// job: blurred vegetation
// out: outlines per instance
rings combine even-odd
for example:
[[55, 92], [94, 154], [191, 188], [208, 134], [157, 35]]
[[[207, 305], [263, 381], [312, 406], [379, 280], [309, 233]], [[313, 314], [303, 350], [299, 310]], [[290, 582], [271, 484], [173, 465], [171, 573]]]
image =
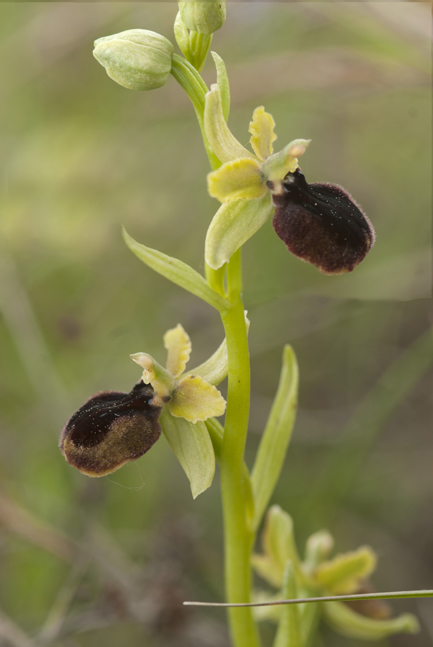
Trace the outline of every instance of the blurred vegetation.
[[[159, 91], [138, 94], [115, 85], [91, 56], [93, 39], [134, 27], [149, 28], [171, 38], [176, 3], [35, 3], [0, 4], [1, 145], [0, 296], [0, 645], [79, 647], [97, 644], [160, 647], [227, 647], [224, 612], [187, 610], [179, 606], [184, 599], [223, 599], [222, 536], [218, 483], [193, 503], [187, 481], [163, 438], [143, 459], [102, 480], [90, 480], [69, 467], [59, 453], [56, 440], [66, 419], [90, 395], [101, 389], [129, 390], [140, 376], [127, 355], [144, 349], [163, 360], [162, 333], [180, 321], [192, 336], [196, 363], [203, 361], [222, 339], [222, 327], [211, 309], [152, 273], [127, 251], [120, 237], [121, 224], [139, 241], [182, 259], [202, 271], [204, 233], [218, 205], [206, 194], [207, 163], [192, 110], [173, 79]], [[308, 180], [340, 183], [362, 204], [377, 230], [377, 244], [354, 274], [328, 278], [289, 255], [268, 224], [245, 247], [245, 300], [249, 311], [253, 377], [251, 428], [247, 459], [251, 463], [278, 381], [282, 344], [292, 342], [301, 366], [300, 409], [289, 459], [273, 499], [294, 516], [300, 547], [308, 534], [325, 526], [335, 534], [339, 551], [370, 543], [380, 555], [377, 590], [433, 587], [433, 482], [431, 296], [431, 137], [430, 16], [428, 3], [244, 3], [229, 3], [227, 24], [214, 37], [213, 47], [226, 61], [232, 85], [231, 127], [244, 144], [253, 108], [262, 103], [275, 118], [280, 145], [296, 137], [313, 138], [301, 167]], [[396, 602], [395, 607], [419, 614], [424, 632], [409, 639], [412, 647], [425, 647], [433, 642], [432, 602]], [[324, 631], [316, 647], [360, 644]], [[216, 76], [210, 61], [203, 74], [210, 84]], [[404, 647], [409, 641], [404, 635], [385, 644]], [[269, 642], [273, 628], [263, 628]]]

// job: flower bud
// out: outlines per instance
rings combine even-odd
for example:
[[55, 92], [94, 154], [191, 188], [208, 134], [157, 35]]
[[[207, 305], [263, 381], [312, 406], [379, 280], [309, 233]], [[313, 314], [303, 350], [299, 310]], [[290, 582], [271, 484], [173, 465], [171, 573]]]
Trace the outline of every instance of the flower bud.
[[203, 2], [191, 1], [179, 2], [179, 8], [182, 20], [184, 24], [189, 30], [198, 32], [204, 34], [209, 35], [221, 28], [225, 21], [226, 17], [226, 9], [225, 2], [201, 1]]
[[158, 439], [161, 433], [161, 428], [158, 421], [161, 409], [150, 404], [154, 394], [152, 387], [139, 382], [129, 394], [121, 392], [110, 391], [102, 392], [90, 398], [68, 421], [62, 431], [60, 441], [60, 448], [67, 462], [86, 475], [96, 477], [103, 476], [115, 471], [126, 463], [137, 459], [147, 452]]
[[129, 89], [138, 90], [150, 90], [158, 88], [165, 84], [171, 71], [172, 64], [173, 46], [171, 42], [161, 35], [151, 31], [139, 29], [132, 29], [96, 40], [93, 54], [100, 64], [105, 67], [108, 75], [119, 84]]
[[374, 244], [375, 236], [372, 225], [361, 209], [343, 188], [330, 184], [308, 184], [299, 168], [293, 172], [289, 172], [283, 180], [281, 193], [274, 193], [272, 197], [275, 208], [273, 226], [277, 234], [285, 243], [290, 252], [299, 258], [316, 266], [322, 274], [336, 275], [352, 271], [364, 258]]

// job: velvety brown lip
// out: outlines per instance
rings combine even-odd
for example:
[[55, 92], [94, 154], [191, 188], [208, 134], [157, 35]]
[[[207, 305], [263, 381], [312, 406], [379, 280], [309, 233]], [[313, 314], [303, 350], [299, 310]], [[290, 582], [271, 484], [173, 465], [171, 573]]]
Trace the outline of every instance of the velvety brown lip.
[[128, 393], [109, 391], [99, 393], [91, 398], [71, 416], [63, 429], [60, 440], [60, 448], [67, 461], [85, 474], [92, 476], [101, 476], [116, 470], [127, 462], [138, 458], [148, 451], [160, 436], [161, 430], [158, 420], [160, 413], [160, 408], [152, 406], [153, 388], [140, 382]]
[[324, 274], [339, 274], [352, 271], [364, 258], [374, 243], [375, 237], [372, 225], [360, 207], [344, 189], [336, 185], [320, 183], [308, 184], [298, 168], [294, 173], [290, 173], [284, 178], [282, 194], [273, 194], [274, 211], [273, 226], [278, 236], [283, 240], [290, 252], [299, 258], [314, 265]]

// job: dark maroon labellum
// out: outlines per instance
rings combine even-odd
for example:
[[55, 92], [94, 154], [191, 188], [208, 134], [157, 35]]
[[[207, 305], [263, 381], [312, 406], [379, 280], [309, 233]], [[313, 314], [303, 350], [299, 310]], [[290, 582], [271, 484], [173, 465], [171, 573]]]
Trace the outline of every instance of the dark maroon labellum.
[[160, 437], [161, 429], [158, 421], [161, 409], [150, 404], [154, 394], [152, 387], [140, 382], [128, 393], [110, 391], [102, 392], [92, 397], [71, 416], [62, 431], [60, 441], [61, 452], [69, 463], [88, 476], [103, 476], [115, 471], [127, 462], [135, 460], [145, 454]]
[[335, 275], [350, 272], [362, 261], [374, 243], [375, 237], [372, 225], [361, 209], [344, 189], [336, 185], [321, 183], [308, 184], [303, 174], [298, 168], [294, 173], [287, 174], [283, 181], [283, 193], [272, 195], [275, 208], [273, 226], [278, 236], [283, 240], [290, 252], [301, 259], [314, 265], [324, 274]]

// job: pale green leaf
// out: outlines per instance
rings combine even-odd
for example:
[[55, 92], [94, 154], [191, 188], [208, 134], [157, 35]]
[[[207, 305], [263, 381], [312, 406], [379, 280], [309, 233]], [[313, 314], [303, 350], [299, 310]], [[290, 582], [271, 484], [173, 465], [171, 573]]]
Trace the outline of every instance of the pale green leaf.
[[250, 123], [249, 127], [249, 131], [251, 134], [250, 143], [255, 153], [260, 160], [264, 160], [273, 153], [273, 143], [277, 138], [274, 132], [275, 122], [271, 114], [266, 113], [263, 106], [258, 106], [253, 113], [253, 119]]
[[349, 638], [373, 641], [378, 641], [397, 633], [408, 633], [413, 634], [419, 632], [419, 625], [417, 620], [412, 614], [405, 614], [392, 619], [384, 620], [377, 620], [371, 619], [356, 612], [348, 606], [340, 602], [323, 602], [322, 607], [324, 617], [330, 626], [337, 632]]
[[207, 382], [197, 375], [187, 375], [180, 379], [168, 405], [169, 410], [173, 416], [185, 418], [193, 423], [212, 417], [224, 415], [226, 405], [225, 401], [220, 392], [212, 385]]
[[263, 514], [267, 506], [281, 471], [291, 437], [296, 415], [297, 400], [299, 377], [299, 372], [295, 354], [291, 346], [285, 346], [283, 353], [282, 368], [278, 390], [275, 399], [257, 454], [252, 473], [253, 488], [256, 505], [256, 519], [255, 528], [259, 526]]
[[236, 159], [244, 157], [254, 158], [253, 154], [241, 145], [228, 128], [223, 112], [220, 89], [215, 83], [206, 95], [205, 99], [204, 122], [205, 133], [213, 151], [219, 160], [223, 163]]
[[229, 261], [232, 255], [263, 225], [273, 212], [273, 207], [270, 195], [268, 191], [263, 197], [250, 200], [238, 200], [222, 205], [215, 215], [208, 229], [205, 245], [205, 255], [206, 261], [211, 268], [217, 269]]
[[227, 72], [225, 64], [223, 60], [217, 53], [212, 51], [211, 54], [213, 58], [216, 68], [217, 74], [217, 84], [220, 90], [222, 110], [225, 121], [227, 122], [229, 117], [230, 107], [230, 92], [229, 81]]
[[[273, 645], [273, 647], [303, 647], [303, 642], [301, 629], [300, 610], [298, 605], [285, 605], [282, 609], [277, 632]], [[282, 593], [285, 599], [294, 599], [298, 597], [297, 587], [294, 567], [290, 561], [285, 564]]]
[[220, 202], [225, 203], [240, 199], [248, 200], [261, 197], [267, 189], [261, 171], [261, 165], [257, 160], [250, 158], [241, 158], [223, 164], [220, 168], [213, 172], [209, 173], [207, 177], [208, 187], [208, 191], [211, 196], [217, 198]]
[[220, 295], [210, 288], [204, 278], [184, 262], [166, 255], [161, 252], [147, 247], [137, 242], [123, 229], [124, 239], [127, 245], [134, 254], [149, 267], [169, 280], [202, 299], [218, 310], [224, 310], [231, 306], [229, 302]]
[[361, 581], [368, 578], [375, 569], [377, 562], [377, 556], [370, 547], [366, 546], [353, 551], [338, 555], [334, 559], [322, 563], [316, 570], [314, 574], [316, 582], [330, 594], [347, 594], [354, 593], [358, 590]]
[[215, 471], [215, 456], [211, 440], [205, 424], [201, 422], [194, 424], [182, 418], [174, 418], [165, 406], [160, 417], [160, 422], [163, 432], [190, 482], [193, 499], [211, 486]]

